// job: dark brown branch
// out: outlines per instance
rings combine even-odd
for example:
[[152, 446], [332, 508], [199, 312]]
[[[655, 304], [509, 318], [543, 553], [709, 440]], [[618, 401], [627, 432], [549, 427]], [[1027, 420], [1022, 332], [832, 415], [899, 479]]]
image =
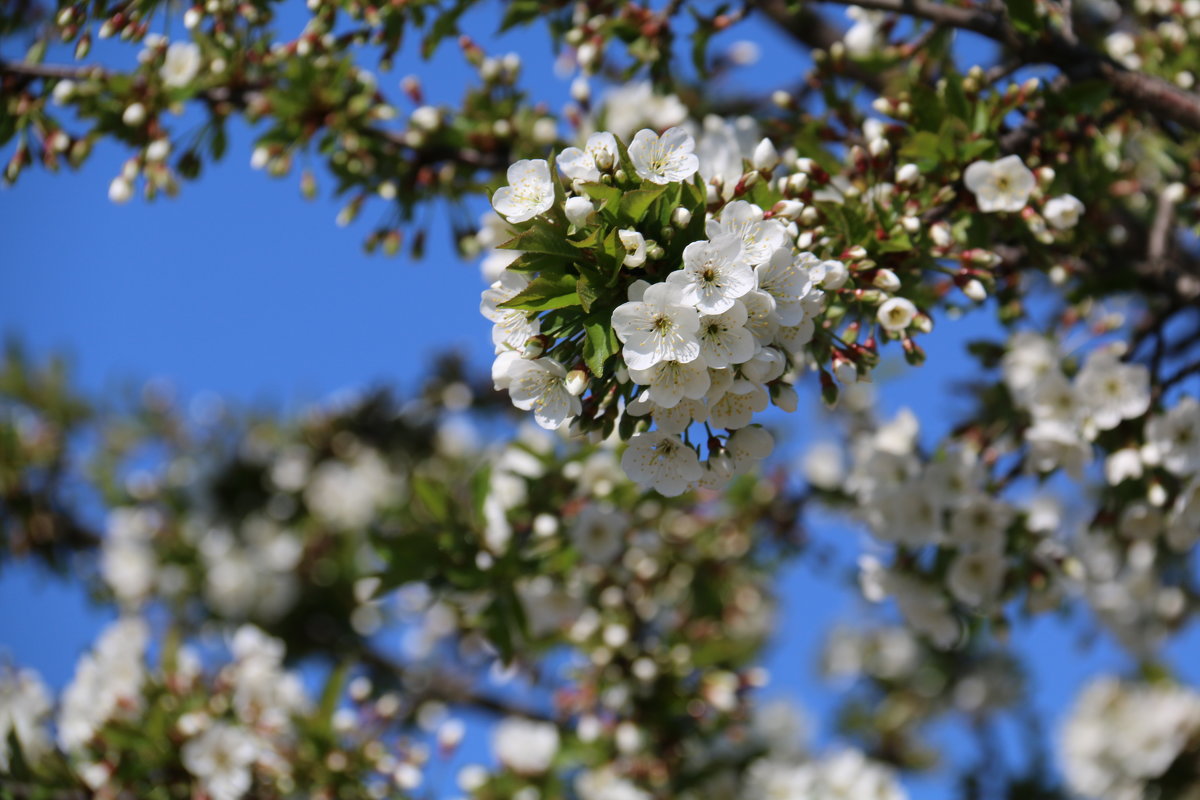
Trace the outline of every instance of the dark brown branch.
[[[821, 15], [807, 8], [793, 9], [787, 0], [763, 0], [754, 4], [763, 14], [794, 40], [811, 49], [827, 50], [844, 37], [844, 31], [828, 21]], [[877, 93], [883, 92], [884, 80], [880, 73], [860, 66], [852, 61], [843, 61], [839, 66], [840, 72], [850, 79], [863, 85]]]
[[[977, 8], [951, 6], [929, 0], [827, 0], [832, 3], [903, 14], [959, 29], [972, 31], [1009, 47], [1026, 63], [1047, 63], [1056, 66], [1073, 80], [1101, 79], [1110, 84], [1114, 94], [1131, 107], [1147, 111], [1164, 120], [1173, 122], [1200, 131], [1200, 96], [1184, 90], [1165, 80], [1126, 68], [1110, 58], [1083, 45], [1073, 43], [1059, 32], [1048, 29], [1040, 39], [1034, 40], [1019, 34], [1003, 16]], [[787, 0], [768, 0], [764, 5], [778, 5], [787, 12]]]

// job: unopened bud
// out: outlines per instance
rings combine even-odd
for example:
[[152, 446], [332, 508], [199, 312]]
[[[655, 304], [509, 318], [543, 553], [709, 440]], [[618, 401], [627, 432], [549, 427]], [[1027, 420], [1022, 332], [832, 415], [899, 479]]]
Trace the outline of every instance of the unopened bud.
[[905, 216], [900, 219], [900, 224], [905, 231], [910, 234], [915, 234], [919, 232], [921, 228], [921, 222], [919, 218], [914, 216]]
[[574, 396], [580, 396], [586, 391], [589, 380], [587, 373], [581, 369], [573, 369], [567, 375], [565, 381], [566, 388], [569, 393]]
[[682, 230], [690, 225], [692, 218], [692, 212], [688, 209], [684, 207], [676, 207], [671, 214], [671, 223], [677, 228]]
[[774, 217], [793, 220], [798, 218], [805, 208], [805, 204], [797, 200], [782, 200], [774, 205], [771, 210]]
[[752, 157], [752, 163], [755, 169], [764, 173], [771, 173], [780, 162], [780, 158], [777, 150], [774, 144], [767, 138], [763, 138], [754, 149]]
[[893, 293], [899, 290], [901, 286], [901, 282], [895, 272], [889, 269], [880, 269], [876, 273], [872, 282], [875, 287], [881, 290], [889, 293]]
[[521, 357], [525, 359], [534, 359], [538, 358], [544, 353], [545, 345], [540, 337], [532, 337], [526, 341], [522, 350]]
[[809, 175], [802, 173], [795, 173], [787, 177], [787, 190], [789, 194], [798, 195], [807, 188], [809, 180]]
[[963, 285], [962, 290], [965, 296], [976, 302], [984, 302], [987, 298], [987, 291], [983, 284], [977, 279], [970, 279]]
[[850, 259], [857, 260], [866, 258], [868, 252], [860, 245], [856, 245], [845, 251], [845, 256]]
[[772, 398], [775, 405], [782, 410], [789, 413], [795, 412], [798, 407], [799, 397], [797, 391], [790, 385], [781, 383], [772, 387]]
[[896, 183], [903, 185], [915, 185], [920, 178], [920, 169], [916, 164], [910, 163], [906, 163], [898, 168], [896, 172]]
[[145, 122], [147, 114], [144, 105], [139, 102], [135, 102], [126, 107], [122, 115], [122, 122], [129, 127], [139, 127]]
[[1053, 182], [1056, 176], [1056, 172], [1052, 167], [1046, 166], [1036, 168], [1035, 173], [1039, 186], [1043, 189], [1048, 189]]
[[872, 156], [878, 158], [890, 152], [891, 146], [887, 139], [880, 138], [871, 140], [868, 146], [868, 150]]

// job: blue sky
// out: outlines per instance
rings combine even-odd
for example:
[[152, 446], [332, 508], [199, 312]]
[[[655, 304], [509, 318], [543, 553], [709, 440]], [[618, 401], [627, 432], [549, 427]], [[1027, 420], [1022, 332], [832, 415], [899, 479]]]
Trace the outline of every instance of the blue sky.
[[[301, 198], [296, 177], [277, 180], [249, 168], [252, 132], [236, 124], [228, 156], [172, 200], [116, 206], [106, 200], [107, 187], [126, 155], [116, 147], [102, 145], [80, 173], [53, 175], [33, 170], [0, 196], [5, 241], [0, 281], [0, 334], [19, 336], [35, 354], [67, 353], [85, 390], [105, 393], [151, 378], [168, 379], [186, 399], [215, 393], [245, 405], [286, 411], [343, 389], [411, 383], [438, 350], [459, 349], [480, 367], [490, 362], [489, 324], [478, 314], [479, 274], [475, 266], [460, 261], [449, 246], [444, 207], [436, 207], [426, 258], [420, 263], [363, 254], [359, 244], [374, 220], [370, 212], [347, 230], [333, 225], [338, 206], [325, 196], [312, 203]], [[19, 565], [0, 573], [0, 648], [61, 686], [107, 613], [90, 610], [78, 590]], [[834, 698], [816, 678], [817, 643], [831, 622], [853, 620], [862, 608], [835, 588], [840, 577], [817, 573], [805, 564], [785, 570], [780, 633], [766, 660], [776, 678], [769, 692], [795, 696], [820, 719]], [[949, 384], [970, 374], [962, 343], [992, 329], [983, 313], [952, 324], [945, 322], [925, 341], [929, 362], [888, 384], [885, 407], [912, 406], [924, 421], [951, 419], [960, 402], [949, 392]], [[1036, 654], [1036, 704], [1051, 728], [1075, 686], [1098, 667], [1123, 664], [1107, 644], [1080, 654], [1067, 627], [1046, 619], [1016, 637], [1022, 649]], [[556, 109], [567, 99], [568, 81], [554, 76], [551, 56], [541, 33], [518, 33], [489, 46], [494, 7], [469, 19], [468, 27], [492, 54], [516, 50], [525, 58], [524, 84]], [[450, 41], [431, 64], [401, 62], [379, 85], [398, 99], [398, 79], [411, 71], [422, 78], [430, 101], [454, 101], [472, 74]], [[738, 85], [757, 92], [774, 85], [775, 64], [791, 63], [791, 45], [756, 24], [724, 40], [758, 37], [767, 59], [738, 77]], [[780, 420], [794, 443], [805, 441], [818, 429], [814, 386], [798, 414]], [[853, 550], [860, 534], [834, 524], [819, 531], [845, 551]], [[922, 798], [946, 797], [943, 786], [922, 785]], [[1196, 654], [1188, 645], [1178, 655]]]

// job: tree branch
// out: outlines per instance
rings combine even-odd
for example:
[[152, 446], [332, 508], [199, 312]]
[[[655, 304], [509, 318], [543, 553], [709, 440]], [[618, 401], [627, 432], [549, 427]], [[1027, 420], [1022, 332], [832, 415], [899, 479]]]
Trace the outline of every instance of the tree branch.
[[[947, 5], [929, 0], [826, 0], [832, 3], [907, 15], [958, 29], [972, 31], [1011, 48], [1027, 63], [1048, 63], [1057, 67], [1073, 80], [1101, 79], [1109, 83], [1114, 94], [1131, 107], [1148, 111], [1163, 119], [1200, 131], [1200, 96], [1182, 89], [1163, 79], [1129, 69], [1087, 46], [1074, 43], [1059, 32], [1047, 29], [1037, 41], [1021, 35], [1001, 16], [982, 9]], [[773, 18], [779, 13], [794, 18], [801, 16], [789, 10], [787, 0], [767, 0], [761, 4], [765, 12]]]

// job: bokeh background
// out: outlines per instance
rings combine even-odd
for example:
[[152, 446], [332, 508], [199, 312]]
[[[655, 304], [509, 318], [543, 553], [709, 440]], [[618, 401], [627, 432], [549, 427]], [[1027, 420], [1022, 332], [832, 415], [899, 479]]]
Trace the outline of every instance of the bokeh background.
[[[360, 243], [375, 222], [370, 211], [346, 229], [333, 223], [339, 204], [328, 196], [318, 162], [312, 165], [322, 190], [313, 202], [301, 197], [297, 172], [280, 180], [250, 169], [254, 130], [234, 123], [227, 156], [173, 199], [115, 205], [107, 200], [107, 186], [128, 154], [107, 143], [75, 175], [28, 171], [17, 186], [0, 191], [0, 335], [20, 340], [36, 359], [65, 354], [84, 393], [114, 401], [149, 380], [167, 383], [199, 415], [216, 402], [287, 414], [341, 393], [377, 386], [412, 387], [439, 352], [457, 351], [480, 372], [491, 364], [490, 324], [478, 314], [479, 292], [485, 288], [476, 265], [460, 260], [452, 243], [449, 207], [439, 202], [422, 210], [428, 243], [423, 261], [364, 254]], [[845, 586], [855, 555], [871, 545], [864, 534], [838, 520], [815, 516], [811, 535], [839, 556], [823, 567], [802, 559], [783, 573], [777, 635], [764, 664], [773, 676], [766, 695], [788, 697], [807, 709], [818, 748], [832, 740], [827, 721], [838, 689], [820, 679], [818, 660], [822, 639], [834, 624], [860, 622], [867, 609]], [[91, 606], [82, 588], [28, 565], [7, 565], [0, 573], [0, 657], [37, 669], [55, 690], [69, 682], [77, 658], [112, 614]], [[925, 367], [881, 369], [878, 391], [885, 415], [907, 405], [922, 419], [922, 441], [933, 441], [946, 431], [965, 402], [955, 390], [975, 366], [963, 347], [971, 339], [998, 333], [987, 310], [940, 326], [923, 341], [929, 357]], [[1052, 733], [1087, 676], [1130, 666], [1105, 636], [1094, 638], [1073, 620], [1043, 618], [1014, 628], [1013, 641], [1030, 663], [1033, 711]], [[462, 25], [490, 53], [518, 52], [524, 63], [520, 85], [554, 110], [567, 103], [571, 76], [550, 50], [549, 37], [535, 27], [495, 38], [499, 2], [469, 14]], [[716, 45], [739, 48], [747, 62], [705, 91], [765, 93], [804, 71], [808, 56], [764, 23], [754, 22], [737, 30], [737, 39], [753, 39], [754, 48], [718, 37]], [[451, 40], [428, 63], [404, 54], [379, 86], [408, 112], [398, 82], [406, 73], [420, 77], [428, 103], [454, 102], [476, 75]], [[796, 414], [773, 416], [779, 447], [772, 462], [794, 468], [805, 446], [821, 439], [821, 411], [815, 380]], [[1178, 638], [1170, 655], [1184, 679], [1200, 680], [1200, 641], [1194, 632]], [[951, 787], [937, 776], [908, 784], [911, 796], [930, 800], [952, 796]], [[991, 46], [961, 35], [957, 47], [963, 63], [990, 63]], [[488, 760], [486, 732], [475, 731], [458, 760]], [[303, 7], [289, 14], [285, 3], [279, 31], [299, 31]], [[947, 731], [933, 737], [952, 755], [969, 756]], [[473, 219], [487, 210], [482, 197], [470, 207]], [[1017, 757], [1013, 730], [1006, 749]]]

